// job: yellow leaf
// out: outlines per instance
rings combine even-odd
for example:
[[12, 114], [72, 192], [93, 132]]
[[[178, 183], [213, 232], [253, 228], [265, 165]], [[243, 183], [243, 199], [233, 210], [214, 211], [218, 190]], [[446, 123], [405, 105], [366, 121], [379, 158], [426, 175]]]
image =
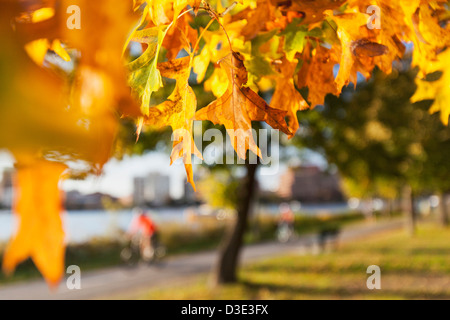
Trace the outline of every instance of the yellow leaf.
[[190, 57], [187, 57], [158, 64], [158, 68], [164, 78], [165, 77], [176, 79], [176, 85], [174, 90], [165, 102], [155, 107], [150, 108], [148, 118], [147, 116], [146, 124], [159, 127], [170, 126], [173, 131], [173, 147], [171, 155], [171, 164], [178, 159], [182, 158], [185, 165], [188, 180], [192, 185], [195, 191], [195, 184], [193, 178], [192, 165], [191, 158], [193, 154], [202, 159], [202, 155], [197, 148], [193, 140], [192, 134], [193, 122], [197, 104], [196, 97], [188, 82], [190, 71]]
[[61, 164], [40, 159], [28, 159], [21, 161], [19, 156], [15, 185], [15, 198], [14, 211], [19, 219], [19, 228], [6, 249], [3, 260], [3, 270], [7, 273], [12, 273], [18, 264], [30, 257], [41, 273], [50, 285], [57, 285], [63, 275], [64, 269], [64, 232], [60, 215], [62, 208], [61, 192], [58, 187], [59, 180], [66, 166]]
[[41, 8], [33, 12], [31, 21], [32, 23], [36, 23], [44, 21], [49, 19], [53, 17], [55, 13], [55, 11], [53, 8], [47, 7], [43, 7], [45, 8]]
[[42, 65], [44, 62], [45, 57], [49, 48], [49, 41], [46, 39], [39, 39], [31, 42], [25, 45], [25, 48], [28, 54], [33, 61], [38, 65]]
[[32, 60], [39, 66], [43, 65], [46, 55], [49, 49], [50, 49], [60, 56], [64, 61], [70, 61], [71, 59], [67, 52], [62, 46], [60, 40], [54, 40], [50, 46], [49, 39], [38, 39], [26, 44], [25, 49]]
[[223, 95], [226, 91], [228, 87], [228, 81], [227, 74], [224, 69], [220, 68], [215, 68], [213, 73], [204, 84], [204, 88], [206, 91], [210, 91], [217, 97], [219, 97]]
[[341, 47], [342, 49], [340, 67], [339, 72], [336, 78], [337, 87], [339, 92], [342, 90], [342, 87], [352, 82], [356, 84], [357, 80], [357, 71], [354, 67], [355, 61], [355, 57], [352, 48], [353, 48], [352, 43], [363, 38], [360, 30], [363, 25], [365, 29], [368, 21], [368, 15], [359, 12], [351, 13], [347, 13], [340, 15], [334, 16], [332, 12], [327, 12], [336, 23], [338, 27], [337, 34], [341, 42]]
[[411, 99], [412, 103], [423, 100], [435, 100], [430, 110], [430, 113], [440, 112], [442, 122], [447, 126], [449, 122], [450, 110], [450, 50], [447, 50], [438, 55], [438, 61], [434, 63], [430, 64], [430, 71], [443, 71], [442, 75], [440, 79], [432, 82], [418, 79], [416, 82], [418, 87], [416, 92]]
[[185, 8], [189, 5], [196, 11], [198, 11], [199, 4], [199, 0], [140, 0], [135, 2], [135, 8], [140, 6], [141, 4], [146, 3], [147, 12], [154, 25], [159, 26], [164, 25], [176, 20], [181, 12]]
[[53, 51], [60, 56], [63, 60], [67, 62], [71, 60], [71, 59], [67, 52], [62, 45], [60, 41], [61, 40], [55, 39], [52, 44], [51, 49]]
[[[203, 38], [205, 43], [199, 55], [195, 56], [193, 62], [193, 70], [197, 75], [197, 81], [202, 83], [208, 67], [210, 63], [217, 63], [218, 61], [229, 53], [228, 39], [225, 33], [221, 29], [213, 32], [211, 31], [205, 31], [203, 34]], [[239, 46], [238, 44], [242, 43], [240, 35], [241, 31], [244, 29], [247, 22], [244, 20], [237, 20], [229, 23], [225, 22], [223, 23], [226, 29], [234, 48]]]

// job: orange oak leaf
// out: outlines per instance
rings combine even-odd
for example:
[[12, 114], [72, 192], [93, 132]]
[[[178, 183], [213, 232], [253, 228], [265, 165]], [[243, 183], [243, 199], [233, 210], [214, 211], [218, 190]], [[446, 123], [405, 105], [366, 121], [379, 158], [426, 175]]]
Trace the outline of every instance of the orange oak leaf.
[[299, 88], [308, 87], [308, 100], [311, 104], [311, 108], [319, 105], [323, 105], [326, 95], [331, 94], [338, 95], [339, 93], [334, 78], [333, 68], [339, 62], [339, 58], [335, 49], [328, 49], [319, 45], [317, 48], [311, 50], [311, 45], [308, 45], [303, 55], [303, 64], [298, 74], [298, 80], [297, 84]]
[[62, 207], [61, 193], [58, 186], [61, 175], [66, 168], [64, 164], [38, 159], [28, 159], [18, 161], [15, 185], [15, 196], [14, 211], [19, 219], [19, 228], [6, 249], [3, 260], [3, 269], [6, 274], [12, 273], [18, 264], [30, 257], [48, 283], [53, 286], [59, 283], [64, 271], [64, 252], [65, 248], [63, 227], [60, 215]]
[[301, 13], [303, 17], [302, 24], [308, 25], [323, 21], [324, 17], [324, 11], [337, 9], [346, 2], [343, 0], [294, 0], [290, 1], [280, 0], [271, 0], [275, 5], [280, 8], [281, 12], [297, 12]]
[[244, 19], [247, 21], [247, 25], [242, 29], [241, 34], [247, 40], [253, 39], [259, 32], [266, 29], [266, 23], [273, 20], [273, 16], [274, 8], [269, 0], [258, 0], [256, 8], [252, 9], [248, 8], [237, 14], [232, 17], [232, 21]]
[[247, 71], [244, 65], [242, 55], [236, 52], [232, 52], [219, 62], [220, 66], [226, 71], [229, 83], [226, 92], [218, 99], [196, 113], [195, 120], [209, 120], [215, 124], [222, 124], [224, 125], [231, 140], [232, 145], [241, 159], [246, 159], [246, 152], [249, 150], [261, 157], [261, 152], [253, 139], [251, 121], [264, 121], [273, 127], [289, 135], [291, 135], [284, 118], [288, 112], [270, 107], [261, 97], [249, 88], [244, 86], [247, 82]]
[[297, 63], [293, 63], [284, 58], [283, 58], [278, 66], [279, 75], [276, 78], [276, 87], [270, 104], [278, 109], [287, 111], [287, 117], [289, 128], [291, 132], [290, 138], [291, 139], [300, 126], [297, 117], [297, 111], [308, 109], [310, 107], [295, 87], [293, 77]]
[[195, 45], [198, 36], [197, 34], [197, 30], [193, 29], [190, 24], [193, 20], [192, 16], [186, 14], [182, 16], [175, 22], [173, 27], [168, 30], [166, 35], [163, 41], [162, 46], [167, 49], [166, 57], [169, 61], [176, 59], [179, 52], [183, 49], [190, 53], [191, 48]]

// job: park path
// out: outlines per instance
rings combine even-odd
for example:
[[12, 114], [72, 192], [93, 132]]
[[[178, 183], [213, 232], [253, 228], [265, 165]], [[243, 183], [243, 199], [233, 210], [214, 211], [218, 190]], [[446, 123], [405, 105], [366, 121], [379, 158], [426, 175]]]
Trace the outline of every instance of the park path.
[[[55, 300], [99, 299], [108, 298], [126, 298], [135, 296], [137, 292], [148, 290], [154, 287], [160, 287], [171, 283], [183, 284], [194, 276], [210, 272], [216, 259], [217, 251], [209, 251], [167, 258], [160, 266], [149, 266], [145, 265], [129, 268], [120, 266], [81, 273], [81, 290], [69, 290], [66, 286], [66, 280], [62, 281], [58, 289], [52, 293], [42, 279], [25, 282], [0, 286], [0, 300]], [[289, 253], [304, 253], [306, 249], [313, 251], [317, 249], [317, 235], [305, 235], [285, 244], [272, 242], [250, 245], [245, 247], [241, 256], [241, 262], [246, 263]], [[384, 222], [359, 224], [343, 228], [339, 236], [339, 242], [345, 242], [378, 234], [383, 232], [402, 228], [405, 223], [401, 220], [394, 220]]]

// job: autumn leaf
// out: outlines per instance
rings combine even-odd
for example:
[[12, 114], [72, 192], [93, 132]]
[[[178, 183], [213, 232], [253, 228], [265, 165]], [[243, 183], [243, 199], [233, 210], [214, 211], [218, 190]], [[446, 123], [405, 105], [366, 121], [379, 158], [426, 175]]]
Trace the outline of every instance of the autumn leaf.
[[197, 111], [195, 116], [196, 120], [209, 120], [216, 124], [223, 124], [225, 127], [231, 139], [232, 144], [238, 155], [242, 159], [246, 159], [246, 152], [249, 150], [261, 157], [261, 152], [257, 146], [253, 138], [252, 133], [251, 121], [265, 121], [275, 129], [278, 129], [289, 135], [291, 133], [288, 128], [284, 119], [287, 112], [282, 110], [271, 108], [260, 96], [244, 85], [247, 83], [247, 72], [244, 65], [242, 56], [239, 53], [233, 52], [220, 60], [220, 66], [226, 71], [228, 78], [228, 87], [226, 92], [219, 98], [204, 108]]
[[0, 147], [8, 149], [13, 152], [34, 153], [42, 149], [49, 150], [60, 150], [69, 154], [94, 155], [96, 150], [90, 142], [91, 135], [89, 131], [79, 123], [80, 119], [79, 114], [72, 109], [67, 107], [68, 98], [67, 94], [68, 90], [63, 79], [37, 66], [29, 57], [23, 47], [19, 46], [12, 33], [0, 26], [4, 48], [0, 53], [0, 61], [8, 61], [8, 64], [1, 64], [0, 81], [2, 83], [0, 91], [0, 126], [2, 134], [0, 136]]
[[336, 49], [328, 49], [322, 46], [318, 46], [312, 49], [312, 45], [308, 45], [307, 48], [303, 54], [303, 63], [297, 75], [297, 84], [299, 88], [308, 87], [308, 100], [313, 108], [318, 105], [323, 105], [327, 94], [339, 95], [339, 94], [335, 80], [334, 71], [334, 67], [339, 61], [338, 53]]
[[341, 91], [343, 87], [351, 82], [357, 84], [357, 71], [361, 71], [354, 68], [356, 58], [353, 51], [353, 43], [363, 38], [361, 30], [367, 29], [366, 25], [368, 20], [368, 15], [357, 12], [358, 13], [348, 13], [340, 15], [333, 15], [332, 12], [328, 12], [328, 13], [338, 27], [337, 34], [341, 42], [341, 57], [339, 73], [336, 78], [337, 87], [339, 92]]
[[89, 136], [89, 141], [85, 144], [95, 146], [95, 149], [92, 148], [77, 150], [83, 157], [91, 161], [96, 165], [97, 169], [101, 169], [104, 164], [109, 160], [112, 154], [114, 142], [118, 128], [118, 120], [114, 106], [116, 102], [114, 99], [114, 82], [104, 71], [84, 66], [79, 68], [77, 78], [72, 87], [72, 109], [77, 114], [80, 119], [87, 119], [91, 122], [87, 127], [87, 132]]
[[[275, 72], [272, 67], [272, 61], [276, 60], [283, 57], [283, 54], [279, 52], [281, 38], [276, 36], [278, 30], [273, 30], [269, 32], [262, 33], [252, 39], [252, 40], [245, 43], [241, 43], [240, 39], [236, 39], [233, 43], [235, 48], [239, 48], [239, 52], [245, 59], [244, 63], [248, 73], [248, 79], [247, 86], [256, 91], [262, 90], [263, 92], [264, 80], [269, 80], [269, 77], [275, 75]], [[215, 70], [220, 70], [224, 73], [223, 69], [217, 69]], [[227, 81], [223, 84], [227, 87]], [[270, 90], [270, 86], [269, 88], [265, 90]]]
[[199, 54], [194, 57], [193, 64], [193, 70], [197, 77], [197, 82], [201, 82], [205, 79], [206, 72], [210, 63], [216, 64], [221, 58], [228, 54], [229, 48], [227, 47], [228, 41], [227, 36], [230, 37], [231, 41], [240, 39], [240, 33], [245, 27], [246, 23], [245, 19], [232, 22], [228, 22], [226, 25], [227, 34], [223, 30], [214, 31], [202, 30], [203, 36], [205, 43]]
[[158, 64], [162, 76], [176, 80], [176, 85], [174, 90], [168, 98], [168, 100], [157, 106], [150, 108], [145, 124], [159, 127], [170, 126], [173, 131], [173, 146], [171, 156], [171, 164], [178, 159], [182, 158], [185, 165], [188, 180], [195, 190], [195, 186], [192, 167], [191, 156], [193, 154], [202, 159], [202, 155], [198, 150], [193, 140], [192, 134], [193, 122], [197, 104], [196, 97], [188, 82], [190, 73], [190, 57], [186, 57]]
[[442, 76], [437, 81], [428, 81], [420, 79], [416, 81], [418, 87], [416, 92], [411, 99], [412, 103], [423, 100], [435, 100], [430, 110], [431, 113], [441, 112], [441, 121], [447, 126], [449, 122], [450, 110], [450, 50], [447, 49], [446, 51], [438, 55], [438, 62], [433, 63], [429, 70], [442, 71]]
[[123, 45], [127, 38], [130, 27], [135, 20], [130, 3], [118, 0], [110, 1], [103, 0], [94, 2], [87, 0], [76, 0], [76, 4], [80, 6], [82, 28], [71, 30], [64, 27], [62, 35], [69, 46], [74, 46], [80, 53], [70, 90], [70, 108], [78, 117], [80, 122], [89, 123], [86, 126], [90, 139], [84, 143], [88, 146], [96, 145], [94, 153], [91, 146], [87, 151], [82, 149], [76, 151], [92, 162], [99, 173], [104, 164], [110, 159], [119, 124], [119, 116], [138, 117], [142, 114], [138, 105], [130, 95], [130, 90], [127, 84], [127, 72], [122, 59]]
[[184, 14], [186, 15], [181, 16], [167, 32], [167, 33], [162, 44], [163, 47], [167, 49], [166, 56], [168, 60], [172, 60], [176, 59], [178, 54], [183, 48], [186, 52], [190, 52], [192, 48], [195, 44], [197, 40], [197, 30], [193, 29], [190, 24], [194, 19], [188, 14]]
[[64, 253], [65, 247], [63, 226], [60, 215], [62, 207], [61, 191], [57, 188], [61, 175], [67, 166], [61, 164], [40, 159], [34, 159], [18, 157], [17, 170], [15, 185], [15, 195], [14, 212], [18, 217], [20, 226], [5, 250], [3, 261], [3, 270], [8, 274], [12, 273], [18, 264], [30, 257], [43, 276], [51, 286], [56, 286], [62, 277], [64, 270]]
[[308, 109], [309, 106], [295, 87], [293, 78], [296, 68], [297, 63], [288, 61], [287, 59], [283, 59], [278, 66], [279, 74], [276, 78], [276, 87], [271, 101], [271, 105], [278, 109], [287, 111], [288, 127], [291, 133], [290, 137], [291, 139], [300, 126], [297, 118], [297, 111]]
[[158, 1], [150, 0], [135, 0], [134, 6], [136, 10], [143, 5], [145, 5], [145, 14], [148, 15], [151, 20], [155, 26], [160, 26], [169, 24], [171, 22], [176, 20], [184, 8], [190, 5], [194, 8], [199, 8], [199, 0], [162, 0]]
[[432, 62], [438, 60], [437, 56], [441, 50], [439, 49], [450, 45], [450, 28], [448, 24], [445, 24], [446, 28], [442, 28], [437, 14], [439, 9], [442, 4], [438, 5], [436, 0], [434, 7], [437, 9], [432, 8], [431, 3], [421, 3], [419, 8], [415, 13], [413, 21], [415, 26], [416, 38], [414, 39], [414, 45], [418, 48], [414, 52], [413, 61], [413, 65], [419, 66], [422, 75], [432, 72], [429, 68], [432, 64]]
[[[405, 50], [404, 46], [402, 42], [410, 42], [414, 43], [413, 60], [412, 64], [419, 67], [423, 77], [428, 72], [427, 69], [430, 61], [434, 61], [439, 49], [449, 44], [449, 36], [448, 27], [442, 28], [438, 16], [438, 12], [445, 10], [443, 6], [447, 2], [441, 0], [437, 1], [405, 0], [398, 1], [382, 0], [378, 0], [377, 4], [380, 9], [380, 18], [381, 30], [371, 30], [372, 35], [376, 37], [376, 42], [389, 48], [389, 53], [374, 60], [383, 72], [390, 73], [392, 69], [392, 62], [396, 59], [402, 57]], [[348, 0], [349, 8], [358, 8], [361, 12], [365, 12], [369, 5], [372, 5], [371, 1], [365, 0]]]
[[260, 31], [267, 31], [265, 27], [266, 23], [271, 20], [273, 10], [273, 6], [269, 0], [258, 0], [257, 4], [255, 9], [247, 9], [234, 16], [233, 19], [245, 19], [247, 22], [247, 24], [240, 34], [247, 40], [250, 40], [257, 36]]
[[313, 25], [324, 20], [324, 12], [328, 10], [333, 10], [337, 9], [345, 3], [345, 0], [297, 0], [289, 1], [279, 0], [275, 0], [276, 5], [279, 7], [282, 12], [302, 12], [302, 24], [307, 25]]
[[371, 41], [367, 39], [361, 39], [352, 43], [352, 51], [355, 56], [360, 56], [375, 57], [383, 55], [387, 53], [389, 49], [385, 46]]
[[296, 54], [303, 52], [307, 39], [307, 37], [315, 37], [317, 38], [321, 36], [321, 30], [317, 28], [312, 30], [308, 30], [306, 26], [300, 24], [302, 19], [295, 19], [279, 34], [284, 37], [284, 51], [288, 60], [291, 61], [294, 59]]
[[[112, 88], [111, 93], [113, 103], [109, 106], [117, 111], [120, 116], [139, 117], [141, 113], [139, 106], [130, 96], [129, 86], [127, 84], [127, 70], [121, 57], [123, 52], [123, 47], [131, 27], [135, 20], [132, 10], [131, 5], [128, 1], [116, 0], [101, 0], [93, 2], [88, 0], [62, 0], [68, 2], [60, 4], [65, 8], [74, 3], [80, 7], [81, 13], [81, 29], [68, 29], [64, 24], [62, 31], [63, 42], [67, 43], [68, 47], [76, 48], [80, 54], [80, 60], [77, 67], [81, 69], [88, 68], [92, 70], [96, 70], [110, 81]], [[68, 14], [63, 11], [64, 17]]]
[[[118, 122], [118, 115], [139, 115], [139, 108], [135, 109], [126, 81], [124, 65], [120, 55], [131, 20], [127, 6], [121, 1], [116, 1], [115, 6], [109, 1], [99, 1], [94, 4], [87, 1], [76, 1], [83, 9], [82, 30], [57, 30], [66, 45], [77, 50], [76, 68], [66, 80], [62, 78], [63, 72], [56, 74], [38, 66], [26, 56], [27, 44], [22, 48], [11, 27], [11, 16], [5, 19], [4, 14], [10, 14], [9, 8], [2, 3], [0, 13], [1, 18], [0, 31], [4, 48], [0, 55], [0, 61], [8, 61], [8, 68], [1, 62], [0, 116], [0, 126], [3, 133], [0, 142], [2, 148], [6, 147], [15, 154], [17, 161], [17, 173], [14, 210], [20, 217], [20, 228], [5, 253], [3, 268], [6, 272], [12, 272], [17, 264], [30, 256], [49, 283], [55, 285], [61, 277], [64, 269], [64, 235], [59, 215], [62, 209], [61, 195], [58, 185], [61, 173], [66, 169], [66, 165], [33, 157], [37, 154], [60, 161], [83, 160], [98, 170], [110, 158]], [[51, 50], [58, 51], [59, 40], [46, 40], [37, 32], [33, 36], [44, 40], [41, 46], [41, 60], [45, 56], [47, 43], [52, 43]], [[33, 28], [32, 24], [21, 31]]]
[[[128, 82], [140, 101], [142, 114], [147, 117], [149, 113], [151, 95], [156, 91], [162, 87], [162, 81], [161, 76], [157, 67], [158, 57], [165, 34], [162, 27], [155, 27], [136, 31], [133, 35], [132, 40], [138, 42], [148, 45], [143, 54], [135, 60], [131, 62], [127, 66], [129, 70]], [[138, 137], [141, 130], [144, 118], [143, 117], [139, 119], [137, 131]]]
[[37, 65], [43, 65], [45, 57], [48, 51], [51, 50], [58, 54], [63, 60], [67, 62], [71, 60], [69, 55], [59, 40], [54, 40], [51, 44], [48, 39], [38, 39], [29, 43], [24, 47], [29, 55]]
[[[39, 38], [41, 39], [36, 39], [26, 44], [25, 47], [26, 51], [35, 63], [42, 66], [45, 57], [48, 51], [51, 50], [57, 54], [65, 61], [70, 61], [70, 57], [62, 45], [60, 39], [55, 39]], [[34, 11], [31, 11], [24, 14], [16, 19], [20, 25], [26, 24], [33, 25], [46, 22], [55, 19], [55, 9], [50, 7], [44, 7], [40, 8], [36, 7]]]

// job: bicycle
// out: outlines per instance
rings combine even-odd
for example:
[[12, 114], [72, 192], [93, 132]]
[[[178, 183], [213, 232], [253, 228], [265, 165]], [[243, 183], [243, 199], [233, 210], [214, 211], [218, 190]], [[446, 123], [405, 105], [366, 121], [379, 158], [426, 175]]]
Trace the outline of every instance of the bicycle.
[[277, 232], [277, 240], [281, 243], [286, 243], [293, 239], [293, 238], [295, 234], [293, 227], [293, 226], [287, 223], [281, 223], [278, 225]]
[[145, 243], [142, 241], [149, 241], [139, 234], [129, 238], [126, 243], [124, 247], [121, 251], [120, 256], [122, 262], [130, 266], [136, 265], [142, 262], [149, 264], [154, 264], [160, 261], [166, 254], [166, 248], [159, 241], [157, 235], [151, 236], [149, 245], [142, 245]]

